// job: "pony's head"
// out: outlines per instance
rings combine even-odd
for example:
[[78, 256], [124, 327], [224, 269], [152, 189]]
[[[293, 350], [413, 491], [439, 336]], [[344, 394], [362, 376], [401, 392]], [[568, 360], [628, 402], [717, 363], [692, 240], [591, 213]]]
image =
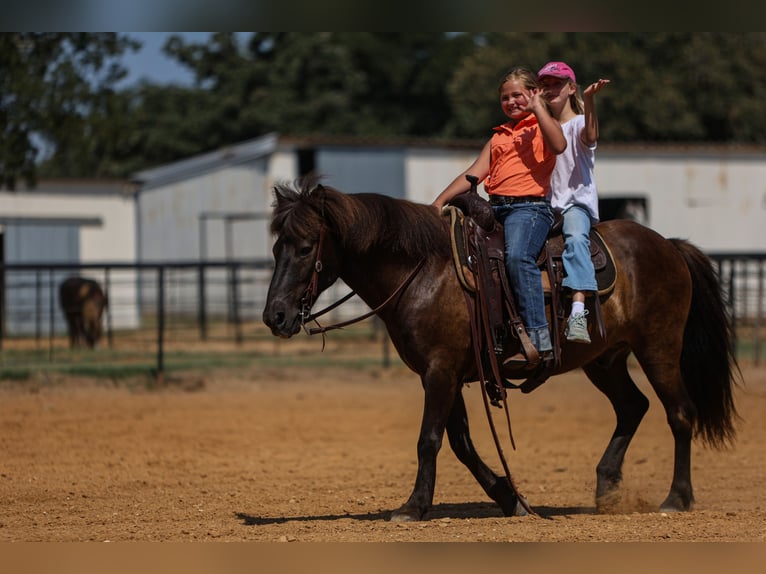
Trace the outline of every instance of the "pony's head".
[[322, 185], [316, 176], [310, 176], [289, 184], [280, 184], [274, 187], [275, 199], [271, 230], [277, 238], [273, 248], [275, 266], [263, 318], [276, 336], [289, 337], [298, 331], [317, 295], [342, 276], [347, 280], [350, 273], [357, 283], [374, 280], [366, 275], [360, 276], [358, 262], [375, 262], [374, 271], [395, 267], [395, 273], [407, 267], [413, 268], [419, 261], [436, 257], [449, 260], [451, 254], [446, 225], [433, 207], [374, 193], [346, 194]]
[[328, 204], [337, 201], [338, 192], [331, 191], [320, 184], [318, 177], [310, 176], [291, 183], [277, 184], [274, 188], [275, 199], [271, 225], [271, 231], [276, 237], [273, 249], [275, 268], [269, 288], [263, 319], [274, 335], [287, 338], [297, 333], [319, 294], [337, 280], [339, 263], [337, 250], [333, 248], [333, 234], [328, 231], [326, 216]]

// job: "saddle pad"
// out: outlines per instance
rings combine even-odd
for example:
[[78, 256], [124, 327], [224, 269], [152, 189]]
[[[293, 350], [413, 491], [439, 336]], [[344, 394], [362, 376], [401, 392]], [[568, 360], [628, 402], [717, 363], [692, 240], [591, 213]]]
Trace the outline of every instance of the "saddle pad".
[[[611, 292], [614, 287], [616, 279], [616, 270], [613, 257], [608, 246], [596, 228], [592, 228], [589, 237], [591, 244], [591, 254], [596, 276], [596, 280], [598, 288], [598, 294], [601, 295]], [[545, 270], [545, 256], [542, 255], [538, 260], [538, 264], [543, 271], [542, 276], [542, 282], [544, 293], [549, 294], [551, 290], [549, 276]], [[554, 245], [551, 251], [559, 254], [563, 252], [563, 239], [560, 235], [553, 238], [549, 238], [549, 243], [558, 243], [561, 245]], [[553, 258], [561, 264], [560, 259], [558, 255]]]
[[[443, 211], [443, 216], [449, 218], [451, 244], [456, 272], [462, 286], [470, 292], [475, 292], [475, 278], [468, 261], [468, 254], [466, 250], [465, 231], [464, 227], [465, 216], [461, 210], [448, 204]], [[595, 227], [590, 231], [591, 253], [594, 266], [599, 296], [608, 293], [613, 289], [616, 278], [616, 270], [611, 252]], [[559, 233], [548, 239], [548, 249], [543, 249], [537, 262], [542, 270], [542, 286], [545, 293], [550, 294], [550, 281], [546, 268], [546, 256], [551, 255], [561, 265], [560, 257], [563, 252], [563, 237]]]
[[443, 210], [442, 215], [449, 218], [451, 244], [455, 269], [459, 280], [463, 288], [473, 293], [476, 288], [474, 274], [468, 264], [468, 255], [466, 248], [464, 222], [465, 216], [459, 209], [453, 206], [446, 206]]
[[592, 243], [597, 243], [601, 248], [601, 252], [605, 255], [606, 261], [601, 268], [596, 270], [596, 278], [599, 295], [604, 294], [613, 290], [616, 280], [616, 269], [613, 256], [608, 246], [600, 234], [597, 229], [592, 229], [589, 237]]

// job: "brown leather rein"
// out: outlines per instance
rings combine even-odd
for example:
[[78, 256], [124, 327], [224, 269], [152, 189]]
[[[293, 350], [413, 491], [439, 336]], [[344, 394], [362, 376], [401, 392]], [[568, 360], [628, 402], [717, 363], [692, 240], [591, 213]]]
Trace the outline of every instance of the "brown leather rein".
[[[318, 295], [319, 275], [323, 269], [322, 259], [322, 251], [324, 236], [326, 229], [324, 225], [320, 230], [317, 251], [317, 255], [312, 276], [301, 300], [301, 324], [308, 335], [322, 334], [328, 331], [341, 328], [359, 322], [376, 314], [383, 309], [396, 297], [404, 291], [425, 264], [425, 257], [421, 260], [403, 281], [385, 301], [367, 313], [349, 320], [326, 326], [319, 325], [317, 318], [336, 308], [347, 301], [357, 293], [352, 291], [339, 300], [318, 312], [311, 314], [310, 311]], [[314, 322], [320, 326], [309, 328], [305, 323]]]

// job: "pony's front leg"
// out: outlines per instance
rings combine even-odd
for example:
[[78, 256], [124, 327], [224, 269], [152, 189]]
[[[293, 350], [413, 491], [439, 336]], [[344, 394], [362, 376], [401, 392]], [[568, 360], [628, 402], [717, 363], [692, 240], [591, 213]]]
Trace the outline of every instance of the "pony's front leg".
[[447, 432], [450, 444], [456, 456], [470, 471], [482, 487], [488, 496], [498, 504], [506, 516], [522, 516], [528, 514], [505, 476], [500, 476], [495, 473], [486, 465], [477, 452], [471, 440], [468, 419], [462, 389], [457, 392], [447, 426]]
[[452, 408], [457, 390], [457, 383], [448, 381], [447, 377], [426, 376], [422, 377], [425, 394], [424, 410], [417, 447], [418, 469], [414, 488], [407, 502], [392, 513], [391, 522], [420, 521], [432, 504], [435, 485], [437, 456], [442, 444], [446, 423]]

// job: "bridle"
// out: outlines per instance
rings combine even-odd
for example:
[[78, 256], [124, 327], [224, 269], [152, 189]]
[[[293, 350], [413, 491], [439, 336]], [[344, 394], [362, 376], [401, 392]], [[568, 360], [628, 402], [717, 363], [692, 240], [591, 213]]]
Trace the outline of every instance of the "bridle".
[[[313, 268], [312, 275], [301, 299], [301, 324], [307, 334], [314, 335], [337, 329], [359, 322], [376, 314], [384, 308], [407, 287], [422, 268], [425, 263], [425, 257], [420, 261], [391, 295], [381, 304], [369, 312], [352, 319], [327, 326], [319, 325], [317, 318], [336, 308], [347, 301], [357, 293], [352, 291], [339, 300], [318, 312], [311, 314], [311, 309], [318, 295], [319, 275], [323, 270], [322, 253], [326, 228], [324, 224], [320, 229], [316, 253], [316, 258]], [[320, 326], [309, 328], [306, 324], [313, 321]]]

